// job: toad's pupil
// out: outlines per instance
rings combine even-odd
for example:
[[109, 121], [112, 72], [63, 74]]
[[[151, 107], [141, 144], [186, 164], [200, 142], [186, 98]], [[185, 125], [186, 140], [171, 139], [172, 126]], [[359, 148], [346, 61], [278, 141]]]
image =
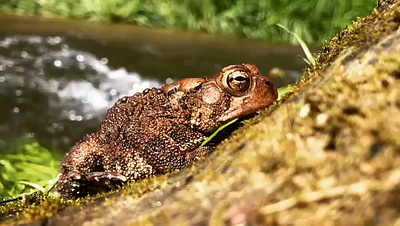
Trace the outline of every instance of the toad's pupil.
[[250, 80], [246, 77], [241, 75], [233, 75], [232, 77], [228, 77], [228, 81], [230, 81], [227, 83], [243, 82], [247, 82]]
[[239, 77], [235, 77], [235, 80], [240, 81], [245, 81], [246, 79], [246, 78], [242, 76], [237, 76]]
[[249, 84], [249, 78], [242, 76], [238, 76], [234, 77], [231, 77], [227, 80], [229, 80], [228, 85], [232, 90], [239, 91], [244, 91], [248, 88]]
[[237, 76], [233, 75], [235, 76], [229, 78], [229, 83], [237, 84], [239, 83], [243, 83], [241, 84], [247, 83], [249, 82], [249, 78], [241, 75], [235, 75]]

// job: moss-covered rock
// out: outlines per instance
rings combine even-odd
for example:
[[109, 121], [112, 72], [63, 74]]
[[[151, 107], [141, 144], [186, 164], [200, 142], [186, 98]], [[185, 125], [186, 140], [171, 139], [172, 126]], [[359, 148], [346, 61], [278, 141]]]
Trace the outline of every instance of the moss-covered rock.
[[44, 213], [47, 206], [31, 207], [19, 222], [52, 225], [72, 224], [77, 225], [207, 225], [250, 225], [254, 224], [279, 225], [291, 224], [306, 225], [394, 225], [400, 217], [400, 35], [397, 31], [400, 23], [400, 2], [390, 1], [380, 1], [379, 7], [370, 16], [358, 20], [353, 27], [344, 30], [330, 40], [319, 55], [317, 66], [305, 70], [303, 78], [295, 85], [294, 93], [264, 111], [257, 117], [249, 121], [230, 138], [222, 143], [210, 157], [180, 172], [146, 180], [127, 186], [119, 192], [91, 203], [55, 213], [48, 219]]

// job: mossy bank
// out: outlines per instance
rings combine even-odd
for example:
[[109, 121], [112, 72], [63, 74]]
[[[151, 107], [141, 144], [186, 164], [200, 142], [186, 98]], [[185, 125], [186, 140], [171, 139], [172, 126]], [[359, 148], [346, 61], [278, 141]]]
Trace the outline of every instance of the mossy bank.
[[249, 121], [230, 138], [222, 143], [210, 157], [180, 172], [151, 179], [126, 186], [122, 191], [91, 203], [57, 213], [46, 205], [29, 208], [26, 214], [19, 218], [19, 222], [49, 225], [73, 224], [78, 225], [113, 225], [117, 224], [144, 225], [251, 225], [255, 224], [276, 225], [394, 225], [400, 216], [400, 114], [400, 35], [397, 31], [400, 24], [400, 3], [396, 1], [381, 1], [380, 6], [369, 16], [358, 20], [351, 29], [343, 30], [324, 47], [317, 60], [317, 65], [304, 71], [304, 76], [296, 85], [293, 93]]

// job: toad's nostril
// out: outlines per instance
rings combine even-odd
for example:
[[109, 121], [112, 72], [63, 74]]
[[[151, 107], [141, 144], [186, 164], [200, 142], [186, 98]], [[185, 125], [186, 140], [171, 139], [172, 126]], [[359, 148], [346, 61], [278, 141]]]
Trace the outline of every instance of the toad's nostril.
[[272, 84], [270, 81], [266, 81], [265, 83], [268, 87], [269, 86]]

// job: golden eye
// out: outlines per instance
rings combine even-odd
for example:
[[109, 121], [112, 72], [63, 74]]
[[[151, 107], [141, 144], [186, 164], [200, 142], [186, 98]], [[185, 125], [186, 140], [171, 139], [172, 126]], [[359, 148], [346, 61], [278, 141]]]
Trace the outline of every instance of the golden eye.
[[250, 86], [250, 78], [249, 74], [243, 71], [234, 71], [230, 73], [225, 77], [225, 83], [228, 88], [235, 92], [245, 92]]

